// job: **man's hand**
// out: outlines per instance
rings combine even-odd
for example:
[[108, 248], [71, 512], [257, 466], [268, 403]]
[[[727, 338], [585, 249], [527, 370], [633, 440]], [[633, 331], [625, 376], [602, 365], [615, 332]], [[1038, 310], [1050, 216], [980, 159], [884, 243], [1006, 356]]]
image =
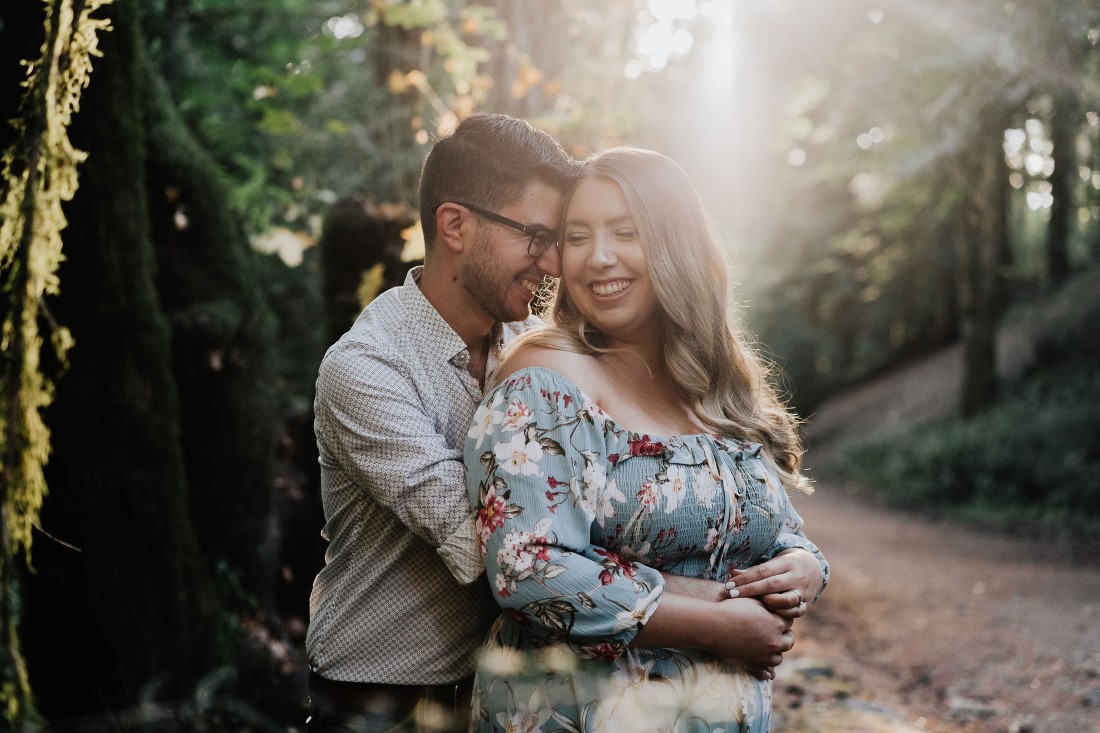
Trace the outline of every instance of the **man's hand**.
[[799, 618], [804, 614], [808, 604], [819, 592], [823, 583], [822, 571], [816, 557], [807, 551], [798, 548], [784, 551], [770, 560], [744, 570], [734, 570], [730, 581], [725, 585], [732, 598], [757, 598], [774, 613], [787, 619]]

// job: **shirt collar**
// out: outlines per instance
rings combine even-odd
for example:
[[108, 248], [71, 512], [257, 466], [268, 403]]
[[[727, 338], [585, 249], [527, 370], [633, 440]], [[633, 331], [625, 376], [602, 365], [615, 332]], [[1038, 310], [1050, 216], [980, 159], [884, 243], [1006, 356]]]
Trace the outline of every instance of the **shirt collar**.
[[[407, 272], [402, 291], [406, 306], [411, 317], [409, 322], [417, 324], [414, 328], [414, 337], [425, 343], [426, 350], [461, 368], [467, 368], [469, 361], [469, 351], [465, 342], [427, 299], [418, 286], [423, 270], [423, 266], [416, 266]], [[490, 345], [489, 365], [494, 366], [499, 360], [499, 351], [505, 341], [505, 330], [500, 322], [495, 322], [489, 335]]]

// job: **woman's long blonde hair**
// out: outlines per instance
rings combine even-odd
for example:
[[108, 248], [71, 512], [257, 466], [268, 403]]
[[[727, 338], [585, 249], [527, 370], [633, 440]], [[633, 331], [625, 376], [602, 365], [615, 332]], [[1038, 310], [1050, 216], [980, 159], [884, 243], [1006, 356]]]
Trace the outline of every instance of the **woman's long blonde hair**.
[[[730, 304], [726, 257], [710, 217], [685, 172], [675, 162], [658, 152], [618, 146], [586, 159], [579, 181], [600, 176], [616, 183], [622, 190], [647, 259], [648, 267], [664, 321], [664, 365], [685, 401], [708, 430], [721, 435], [761, 443], [786, 486], [809, 491], [809, 484], [800, 473], [803, 450], [797, 431], [798, 419], [781, 401], [771, 380], [770, 366], [758, 354]], [[592, 355], [607, 352], [608, 339], [581, 317], [565, 286], [558, 287], [546, 319], [548, 327], [533, 330], [514, 342], [514, 348], [526, 344]], [[563, 208], [563, 219], [569, 204], [570, 194]]]

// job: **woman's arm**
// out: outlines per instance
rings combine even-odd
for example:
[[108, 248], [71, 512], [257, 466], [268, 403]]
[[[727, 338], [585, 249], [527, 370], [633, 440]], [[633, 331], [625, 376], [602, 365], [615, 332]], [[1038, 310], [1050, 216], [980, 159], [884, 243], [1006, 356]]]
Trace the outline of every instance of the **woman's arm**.
[[667, 587], [660, 604], [635, 637], [631, 646], [703, 649], [738, 667], [752, 671], [762, 678], [771, 678], [770, 669], [782, 663], [782, 656], [793, 647], [794, 639], [790, 621], [771, 612], [759, 601], [746, 598], [709, 601], [668, 592]]
[[701, 600], [715, 602], [728, 599], [731, 597], [726, 585], [717, 581], [698, 578], [686, 577], [662, 571], [661, 575], [665, 581], [666, 593], [675, 593], [679, 595], [687, 596]]
[[522, 369], [506, 377], [504, 382], [486, 396], [475, 417], [466, 446], [467, 479], [488, 579], [493, 585], [497, 602], [522, 624], [525, 634], [567, 644], [578, 653], [611, 658], [621, 653], [660, 602], [665, 580], [657, 571], [609, 549], [592, 545], [592, 524], [607, 519], [603, 510], [620, 491], [609, 474], [605, 431], [610, 428], [583, 393], [560, 374], [542, 369]]

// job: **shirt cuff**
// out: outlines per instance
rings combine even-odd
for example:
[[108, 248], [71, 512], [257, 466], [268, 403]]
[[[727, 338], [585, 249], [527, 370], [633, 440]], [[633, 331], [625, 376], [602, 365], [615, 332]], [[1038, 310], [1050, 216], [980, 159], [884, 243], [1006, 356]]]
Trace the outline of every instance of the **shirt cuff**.
[[467, 585], [477, 580], [484, 571], [484, 563], [480, 550], [474, 515], [470, 514], [456, 530], [437, 550], [450, 572], [460, 584]]

